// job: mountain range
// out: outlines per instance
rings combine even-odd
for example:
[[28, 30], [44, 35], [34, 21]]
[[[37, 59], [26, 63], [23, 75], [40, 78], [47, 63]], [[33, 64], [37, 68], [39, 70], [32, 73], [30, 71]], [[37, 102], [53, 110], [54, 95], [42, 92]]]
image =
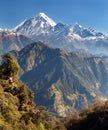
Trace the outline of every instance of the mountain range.
[[[89, 107], [85, 109], [84, 109], [82, 113], [77, 113], [79, 112], [75, 110], [70, 113], [66, 118], [60, 117], [57, 115], [53, 113], [48, 113], [43, 106], [36, 106], [36, 105], [33, 100], [34, 98], [34, 94], [28, 86], [26, 86], [23, 82], [18, 79], [18, 73], [20, 72], [20, 68], [18, 64], [12, 55], [8, 54], [7, 54], [3, 57], [3, 61], [0, 65], [0, 129], [3, 130], [82, 130], [89, 129], [98, 130], [96, 129], [103, 130], [107, 130], [108, 128], [107, 119], [108, 121], [108, 101], [97, 100]], [[52, 49], [39, 42], [38, 43], [34, 43], [27, 46], [31, 48], [32, 52], [35, 52], [36, 49], [36, 55], [40, 54], [39, 52], [46, 49], [50, 51], [51, 56], [49, 59], [50, 61], [50, 58], [56, 55], [56, 58], [57, 59], [65, 59], [65, 56], [69, 55], [71, 53], [67, 53], [63, 51], [55, 49]], [[80, 55], [81, 60], [86, 57], [88, 59], [89, 58], [94, 61], [94, 59], [97, 66], [103, 69], [102, 65], [103, 67], [104, 60], [108, 59], [106, 56], [103, 61], [98, 57], [94, 58], [87, 54], [85, 57], [84, 53], [83, 55]], [[60, 99], [60, 95], [59, 90], [61, 90], [62, 86], [54, 87], [55, 86], [53, 83], [52, 93], [51, 95], [55, 92], [52, 99], [57, 96], [59, 96], [55, 99]], [[84, 92], [83, 97], [85, 97], [87, 88], [80, 86], [80, 93]], [[10, 53], [17, 57], [18, 60], [20, 55], [21, 50], [20, 52], [15, 51]], [[77, 81], [75, 92], [77, 89], [77, 94], [78, 94], [79, 90], [78, 88], [79, 86]], [[49, 95], [45, 95], [45, 97], [44, 98], [40, 97], [41, 104], [42, 100], [46, 101], [46, 97]], [[78, 95], [73, 96], [71, 96], [71, 100], [74, 99], [74, 102], [77, 97], [73, 98]], [[79, 56], [79, 54], [75, 54], [73, 53], [71, 55], [75, 56], [74, 57], [74, 58]], [[60, 107], [61, 111], [60, 112], [64, 111], [63, 110], [63, 106], [59, 106], [56, 107], [58, 108]], [[30, 54], [27, 47], [24, 48], [26, 54], [27, 51]], [[63, 93], [64, 95], [61, 95], [65, 101], [65, 93]], [[79, 103], [83, 100], [80, 98]], [[58, 105], [60, 105], [61, 101], [61, 99], [59, 103]], [[43, 62], [48, 60], [40, 60], [43, 61]], [[61, 57], [57, 58], [59, 55]], [[46, 53], [43, 54], [47, 54], [47, 50]], [[42, 59], [46, 59], [45, 57]], [[100, 65], [98, 66], [98, 64], [102, 64]], [[67, 92], [65, 88], [65, 92]], [[59, 89], [56, 91], [54, 90]], [[69, 89], [69, 87], [66, 88]], [[82, 94], [79, 95], [82, 96]], [[23, 55], [22, 56], [24, 59]]]
[[25, 82], [34, 91], [35, 95], [35, 101], [38, 105], [42, 105], [47, 107], [48, 111], [54, 112], [55, 113], [61, 116], [65, 116], [71, 112], [72, 110], [76, 109], [80, 111], [84, 108], [89, 106], [96, 98], [106, 99], [108, 96], [108, 65], [107, 58], [97, 57], [95, 57], [89, 54], [80, 53], [76, 53], [72, 52], [70, 53], [63, 50], [51, 48], [40, 42], [36, 42], [28, 45], [25, 48], [18, 52], [17, 51], [11, 52], [17, 60], [22, 69], [22, 71], [21, 80]]
[[95, 30], [89, 27], [90, 28], [85, 28], [78, 24], [69, 25], [61, 23], [56, 23], [46, 15], [43, 13], [39, 13], [37, 16], [24, 21], [12, 30], [15, 32], [19, 33], [24, 34], [32, 38], [37, 41], [41, 41], [47, 44], [52, 47], [57, 48], [59, 48], [65, 50], [69, 52], [76, 51], [82, 51], [88, 52], [94, 54], [99, 54], [101, 53], [108, 54], [107, 50], [108, 48], [108, 39], [105, 35], [100, 32], [98, 32]]
[[[82, 26], [77, 23], [70, 25], [62, 23], [57, 23], [55, 22], [45, 14], [43, 13], [39, 13], [38, 15], [29, 19], [25, 20], [17, 26], [14, 28], [9, 30], [0, 28], [1, 39], [3, 39], [0, 43], [1, 48], [5, 48], [5, 51], [3, 52], [4, 49], [1, 50], [1, 54], [9, 51], [15, 49], [19, 50], [23, 48], [24, 47], [24, 43], [31, 43], [31, 41], [27, 42], [25, 39], [37, 41], [42, 41], [43, 43], [48, 45], [54, 48], [59, 48], [66, 51], [70, 52], [75, 51], [87, 52], [93, 54], [108, 54], [108, 37], [103, 34], [104, 33], [98, 32], [90, 27], [88, 28], [86, 28]], [[20, 37], [25, 37], [23, 41], [15, 38], [13, 43], [13, 38], [10, 39], [10, 38], [4, 38], [4, 34], [8, 35], [8, 37], [13, 37], [12, 34], [16, 34], [13, 36], [17, 35], [17, 37], [22, 36]], [[8, 47], [7, 49], [7, 44], [6, 44], [7, 42], [10, 47]], [[10, 41], [14, 44], [10, 45]], [[7, 39], [8, 39], [10, 40], [8, 41]]]

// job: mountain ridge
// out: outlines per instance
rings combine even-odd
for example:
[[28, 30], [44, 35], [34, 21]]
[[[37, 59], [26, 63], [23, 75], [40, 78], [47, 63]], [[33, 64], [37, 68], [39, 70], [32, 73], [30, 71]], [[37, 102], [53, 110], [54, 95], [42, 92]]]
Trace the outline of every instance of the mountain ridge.
[[1, 30], [0, 33], [0, 55], [4, 55], [2, 54], [7, 53], [10, 51], [15, 50], [20, 50], [25, 46], [28, 44], [32, 43], [34, 41], [32, 39], [25, 35], [13, 32], [9, 30]]
[[95, 57], [91, 55], [87, 54], [76, 53], [69, 53], [65, 51], [58, 49], [51, 48], [40, 42], [36, 42], [38, 43], [33, 43], [27, 46], [22, 50], [16, 53], [17, 54], [13, 53], [17, 59], [19, 64], [23, 70], [23, 74], [21, 76], [21, 80], [28, 84], [33, 91], [34, 91], [36, 96], [35, 100], [38, 105], [42, 105], [46, 106], [49, 111], [54, 112], [59, 115], [61, 116], [65, 116], [74, 109], [82, 110], [83, 107], [86, 107], [90, 105], [92, 101], [96, 98], [105, 98], [108, 96], [108, 92], [107, 88], [108, 84], [107, 80], [108, 76], [108, 71], [107, 73], [108, 65], [101, 57]]

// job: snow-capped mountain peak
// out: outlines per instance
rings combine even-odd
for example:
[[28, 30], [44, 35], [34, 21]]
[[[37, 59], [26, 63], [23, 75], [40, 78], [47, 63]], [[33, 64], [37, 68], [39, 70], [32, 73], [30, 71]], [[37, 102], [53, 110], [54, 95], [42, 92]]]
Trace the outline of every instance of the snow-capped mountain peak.
[[38, 15], [34, 17], [27, 20], [26, 20], [13, 29], [14, 32], [16, 32], [24, 34], [30, 36], [35, 36], [43, 34], [48, 34], [52, 27], [53, 28], [56, 24], [53, 20], [43, 13], [39, 13]]
[[39, 19], [43, 20], [42, 19], [49, 23], [52, 27], [56, 25], [56, 23], [44, 13], [41, 12], [41, 14], [40, 12], [36, 18], [37, 19], [41, 18]]

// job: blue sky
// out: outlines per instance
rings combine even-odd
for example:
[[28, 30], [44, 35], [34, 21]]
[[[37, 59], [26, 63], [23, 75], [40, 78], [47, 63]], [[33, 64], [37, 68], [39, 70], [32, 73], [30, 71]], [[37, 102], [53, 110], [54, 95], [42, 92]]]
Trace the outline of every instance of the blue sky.
[[108, 35], [108, 0], [1, 0], [0, 3], [0, 27], [5, 28], [12, 28], [14, 27], [24, 20], [37, 15], [39, 12], [43, 12], [46, 14], [56, 22], [61, 22], [69, 24], [78, 23], [85, 27], [92, 27], [97, 30], [102, 32]]

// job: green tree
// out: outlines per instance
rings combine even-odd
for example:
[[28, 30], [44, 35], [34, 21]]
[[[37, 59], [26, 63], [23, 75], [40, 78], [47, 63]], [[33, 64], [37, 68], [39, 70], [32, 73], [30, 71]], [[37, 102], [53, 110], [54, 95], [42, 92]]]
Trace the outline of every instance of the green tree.
[[20, 68], [17, 62], [12, 55], [8, 54], [3, 57], [4, 60], [1, 66], [0, 67], [0, 77], [3, 78], [9, 78], [10, 76], [18, 78], [19, 72], [20, 72]]

